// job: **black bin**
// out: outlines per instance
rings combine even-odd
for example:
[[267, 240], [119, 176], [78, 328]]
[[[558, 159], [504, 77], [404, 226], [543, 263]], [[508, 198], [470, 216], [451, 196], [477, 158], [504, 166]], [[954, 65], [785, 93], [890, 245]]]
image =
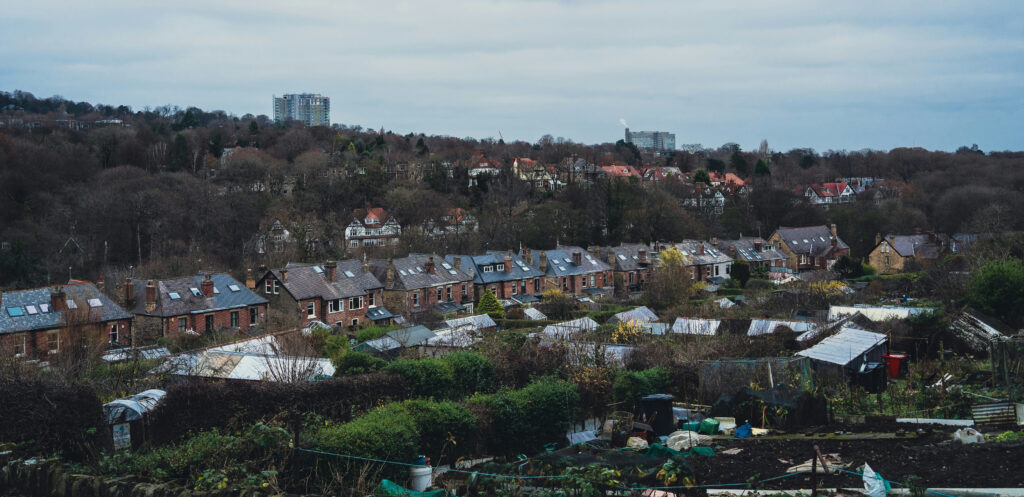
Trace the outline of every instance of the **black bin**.
[[668, 435], [675, 430], [673, 419], [672, 402], [674, 398], [671, 394], [654, 394], [642, 398], [641, 403], [644, 414], [648, 422], [654, 430], [655, 434], [659, 436]]

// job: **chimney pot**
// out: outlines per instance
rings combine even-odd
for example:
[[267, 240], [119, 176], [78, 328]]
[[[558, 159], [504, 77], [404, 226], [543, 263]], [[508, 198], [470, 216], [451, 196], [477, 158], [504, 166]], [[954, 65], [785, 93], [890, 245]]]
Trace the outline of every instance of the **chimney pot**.
[[134, 303], [135, 299], [134, 292], [134, 284], [131, 278], [126, 278], [124, 287], [125, 299], [126, 306], [131, 307]]
[[503, 261], [504, 263], [504, 269], [506, 273], [512, 273], [512, 264], [513, 260], [512, 256], [512, 252], [510, 249], [505, 256]]
[[288, 270], [286, 269], [281, 269], [280, 271], [281, 279], [283, 283], [287, 283], [288, 279]]
[[211, 275], [208, 273], [204, 275], [204, 278], [201, 283], [201, 290], [203, 294], [206, 298], [214, 298], [214, 284], [212, 280]]
[[255, 289], [255, 282], [251, 268], [249, 268], [248, 270], [247, 268], [246, 288], [253, 290]]
[[580, 252], [576, 251], [572, 253], [572, 258], [574, 265], [578, 266], [582, 266], [582, 255]]
[[51, 292], [51, 300], [50, 304], [51, 308], [54, 312], [63, 311], [67, 310], [64, 290], [62, 286], [55, 286]]
[[146, 295], [146, 299], [145, 308], [147, 313], [151, 313], [155, 309], [156, 301], [156, 288], [153, 280], [149, 280], [146, 285], [145, 289]]
[[433, 256], [429, 256], [427, 261], [425, 265], [425, 268], [429, 274], [435, 274], [435, 272], [434, 261]]
[[324, 271], [325, 277], [328, 282], [335, 282], [337, 279], [337, 265], [334, 260], [330, 260], [325, 263], [324, 267]]
[[833, 236], [837, 236], [837, 225], [834, 223], [830, 225], [830, 230]]

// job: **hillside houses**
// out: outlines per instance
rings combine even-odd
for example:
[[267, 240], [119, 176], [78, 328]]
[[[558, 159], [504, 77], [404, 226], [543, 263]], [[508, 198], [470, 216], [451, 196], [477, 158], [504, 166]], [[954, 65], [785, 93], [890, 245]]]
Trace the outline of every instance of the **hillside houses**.
[[367, 312], [383, 303], [383, 284], [369, 271], [369, 267], [357, 260], [338, 261], [328, 261], [322, 264], [302, 264], [290, 263], [283, 268], [270, 270], [256, 282], [256, 289], [278, 309], [294, 309], [298, 317], [298, 327], [305, 327], [315, 321], [337, 325], [354, 326], [375, 321]]
[[352, 220], [345, 229], [345, 241], [347, 249], [362, 249], [372, 247], [383, 247], [396, 245], [401, 235], [401, 226], [396, 219], [388, 214], [382, 207], [368, 207], [364, 209], [356, 209], [353, 213]]
[[948, 236], [932, 232], [923, 234], [919, 232], [911, 235], [896, 235], [890, 234], [884, 237], [876, 234], [875, 246], [868, 256], [868, 263], [883, 274], [893, 274], [912, 267], [913, 265], [922, 266], [935, 261], [949, 252], [951, 243]]
[[802, 194], [812, 205], [818, 205], [827, 208], [833, 205], [855, 202], [857, 194], [852, 186], [846, 182], [826, 182], [828, 183], [813, 184], [803, 187], [798, 187], [798, 193]]
[[0, 355], [13, 358], [45, 360], [60, 353], [79, 340], [101, 344], [105, 347], [129, 346], [133, 344], [132, 315], [105, 295], [94, 284], [84, 281], [72, 280], [66, 284], [30, 289], [0, 292]]
[[838, 237], [836, 224], [829, 226], [781, 227], [776, 230], [769, 239], [770, 244], [790, 259], [786, 267], [800, 271], [827, 270], [842, 256], [848, 256], [850, 252], [849, 246]]
[[598, 259], [580, 247], [559, 245], [556, 249], [540, 253], [538, 269], [544, 273], [546, 278], [545, 288], [557, 288], [568, 294], [594, 297], [608, 293], [613, 289], [612, 268], [605, 262]]
[[491, 251], [481, 255], [448, 255], [445, 260], [457, 270], [461, 270], [473, 277], [474, 295], [478, 298], [489, 289], [498, 299], [514, 299], [520, 302], [536, 302], [545, 290], [545, 274], [532, 264], [532, 253], [527, 250], [524, 254], [517, 254], [510, 250], [505, 252]]
[[759, 237], [741, 237], [734, 240], [722, 240], [715, 246], [720, 249], [724, 249], [725, 253], [735, 260], [742, 260], [748, 263], [752, 271], [761, 270], [769, 272], [791, 272], [795, 270], [789, 267], [789, 257], [778, 249], [772, 244]]
[[136, 316], [136, 328], [151, 337], [167, 336], [177, 333], [207, 334], [222, 330], [246, 331], [266, 323], [268, 301], [255, 293], [249, 285], [244, 285], [225, 273], [207, 273], [198, 275], [159, 280], [128, 279], [124, 286], [125, 307]]
[[473, 277], [436, 254], [411, 254], [407, 257], [388, 259], [370, 259], [370, 270], [377, 279], [383, 283], [383, 296], [384, 306], [392, 312], [412, 317], [423, 315], [429, 315], [431, 311], [444, 315], [453, 313], [464, 314], [472, 312], [475, 292], [473, 286]]

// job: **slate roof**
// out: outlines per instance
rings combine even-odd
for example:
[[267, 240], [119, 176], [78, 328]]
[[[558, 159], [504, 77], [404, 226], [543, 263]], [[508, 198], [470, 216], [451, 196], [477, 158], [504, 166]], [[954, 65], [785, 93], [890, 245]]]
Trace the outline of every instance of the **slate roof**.
[[365, 317], [373, 321], [377, 321], [385, 319], [389, 319], [394, 317], [394, 315], [384, 307], [374, 306], [366, 310]]
[[853, 328], [845, 327], [834, 335], [827, 337], [817, 344], [805, 350], [795, 353], [797, 355], [816, 360], [844, 366], [888, 340], [886, 335]]
[[[734, 259], [760, 263], [767, 261], [786, 260], [789, 258], [779, 250], [766, 248], [772, 245], [762, 238], [754, 237], [742, 237], [735, 240], [720, 240], [717, 247], [723, 250]], [[760, 240], [763, 248], [759, 251], [755, 249], [755, 243]]]
[[[50, 308], [51, 294], [56, 286], [0, 292], [0, 334], [61, 328], [67, 325], [64, 311], [55, 312]], [[90, 323], [129, 319], [131, 315], [110, 299], [91, 283], [73, 280], [62, 287], [68, 301], [72, 301], [78, 309], [72, 311], [72, 320], [80, 313], [87, 313], [86, 321]], [[90, 305], [97, 303], [94, 299], [99, 299], [100, 307]]]
[[913, 235], [889, 235], [883, 240], [889, 243], [898, 254], [904, 257], [914, 256], [926, 259], [933, 259], [940, 256], [947, 242], [948, 236], [941, 234], [936, 235], [924, 234], [915, 234]]
[[[392, 290], [411, 290], [472, 281], [472, 277], [463, 271], [455, 269], [453, 265], [435, 254], [422, 254], [416, 253], [406, 257], [393, 259], [395, 270], [393, 288], [386, 288], [387, 279], [386, 278], [389, 260], [377, 259], [371, 261], [372, 272], [379, 281], [385, 282], [385, 289]], [[426, 266], [431, 257], [435, 265], [435, 270], [433, 274], [428, 271]]]
[[[133, 279], [134, 287], [134, 303], [129, 310], [134, 314], [151, 316], [166, 317], [205, 313], [219, 310], [241, 308], [256, 305], [266, 304], [268, 301], [247, 288], [229, 275], [224, 273], [211, 274], [215, 290], [214, 297], [195, 296], [193, 288], [201, 292], [201, 286], [204, 276], [198, 275], [166, 280], [154, 280], [156, 288], [156, 306], [152, 313], [146, 312], [146, 285], [149, 280]], [[178, 298], [171, 298], [172, 293], [177, 294]]]
[[298, 300], [314, 298], [322, 298], [326, 300], [332, 300], [365, 295], [370, 291], [384, 287], [372, 273], [364, 271], [361, 261], [355, 260], [346, 260], [337, 262], [335, 282], [328, 281], [323, 264], [312, 264], [288, 263], [285, 268], [288, 272], [287, 282], [283, 277], [281, 268], [270, 271], [274, 277], [279, 280], [292, 297]]
[[[581, 275], [611, 270], [611, 268], [606, 262], [594, 257], [585, 250], [579, 247], [567, 246], [563, 246], [559, 245], [555, 250], [546, 251], [547, 261], [546, 275], [555, 277]], [[581, 266], [578, 266], [573, 263], [573, 253], [578, 252], [581, 254]], [[534, 261], [540, 262], [539, 253]]]
[[[684, 240], [673, 245], [674, 247], [681, 251], [691, 263], [687, 265], [708, 265], [726, 263], [731, 263], [733, 259], [710, 243], [697, 240]], [[703, 254], [699, 254], [701, 246], [705, 249]]]
[[[604, 261], [609, 261], [609, 255], [615, 258], [613, 268], [617, 271], [633, 271], [653, 266], [657, 263], [658, 255], [654, 250], [652, 246], [645, 244], [622, 244], [617, 247], [610, 247], [602, 248], [600, 252]], [[640, 256], [640, 250], [646, 251], [646, 263]]]
[[[460, 263], [463, 271], [467, 273], [471, 264], [473, 268], [473, 281], [477, 284], [485, 284], [512, 281], [516, 281], [545, 276], [538, 268], [529, 265], [521, 255], [513, 253], [511, 256], [512, 260], [511, 268], [507, 267], [500, 271], [496, 269], [495, 264], [503, 264], [508, 252], [498, 251], [489, 251], [485, 254], [476, 256], [466, 255], [447, 255], [445, 261], [453, 266], [456, 257], [462, 258]], [[483, 267], [491, 267], [493, 271], [485, 272]]]
[[[822, 225], [817, 226], [797, 227], [780, 227], [775, 231], [794, 253], [820, 257], [828, 254], [832, 247], [831, 237], [833, 236], [829, 227]], [[837, 246], [840, 250], [849, 249], [849, 247], [840, 237], [836, 236]]]

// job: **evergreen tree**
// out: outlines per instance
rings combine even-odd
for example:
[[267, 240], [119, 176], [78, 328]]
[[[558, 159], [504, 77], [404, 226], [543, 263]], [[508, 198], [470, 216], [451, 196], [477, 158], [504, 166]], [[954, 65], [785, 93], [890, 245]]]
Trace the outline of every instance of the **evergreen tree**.
[[745, 286], [751, 275], [749, 264], [745, 261], [741, 260], [735, 260], [731, 267], [730, 274], [731, 278], [739, 282], [741, 287], [745, 287]]
[[758, 159], [755, 167], [754, 174], [756, 176], [770, 176], [771, 172], [768, 163], [763, 159]]
[[748, 164], [745, 158], [741, 152], [737, 150], [733, 152], [730, 158], [730, 164], [739, 176], [743, 177], [747, 176], [748, 172]]
[[479, 312], [488, 314], [490, 316], [494, 319], [502, 319], [505, 315], [504, 309], [493, 292], [489, 289], [487, 289], [481, 298], [477, 308]]
[[190, 158], [190, 151], [188, 143], [185, 137], [179, 133], [175, 137], [173, 141], [169, 156], [168, 170], [173, 171], [179, 171], [188, 169]]
[[710, 186], [710, 176], [707, 170], [703, 169], [699, 169], [694, 172], [693, 178], [694, 184], [700, 183], [704, 183]]

